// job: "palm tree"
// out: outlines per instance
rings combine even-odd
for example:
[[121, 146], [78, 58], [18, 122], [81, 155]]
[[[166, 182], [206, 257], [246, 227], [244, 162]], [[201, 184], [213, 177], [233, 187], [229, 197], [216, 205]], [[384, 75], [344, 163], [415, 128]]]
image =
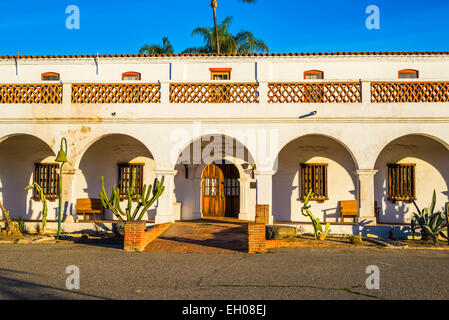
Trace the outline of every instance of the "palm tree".
[[[220, 54], [220, 49], [219, 32], [217, 22], [217, 13], [216, 15], [218, 5], [217, 0], [211, 0], [211, 7], [213, 11], [214, 26], [215, 32], [216, 50], [217, 54]], [[256, 3], [257, 0], [238, 0], [247, 3]]]
[[174, 49], [167, 37], [162, 38], [162, 46], [156, 44], [150, 45], [146, 44], [141, 47], [139, 51], [139, 54], [172, 54], [174, 53]]
[[254, 37], [253, 33], [246, 31], [242, 31], [235, 35], [232, 34], [229, 29], [233, 19], [232, 17], [226, 17], [221, 24], [217, 25], [217, 32], [213, 28], [199, 27], [193, 30], [192, 36], [202, 36], [204, 43], [203, 47], [189, 48], [182, 53], [211, 53], [216, 52], [216, 44], [217, 34], [218, 32], [218, 37], [221, 47], [223, 53], [238, 53], [269, 52], [269, 49], [263, 40], [258, 39]]

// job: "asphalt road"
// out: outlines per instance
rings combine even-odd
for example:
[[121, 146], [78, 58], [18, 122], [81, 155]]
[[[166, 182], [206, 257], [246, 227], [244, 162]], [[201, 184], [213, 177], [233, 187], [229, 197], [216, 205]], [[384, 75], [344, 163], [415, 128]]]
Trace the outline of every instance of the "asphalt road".
[[[73, 245], [16, 245], [1, 244], [0, 249], [0, 299], [195, 299], [219, 299], [284, 299], [288, 300], [307, 299], [449, 299], [449, 251], [370, 249], [328, 248], [305, 248], [275, 249], [267, 254], [198, 254], [128, 253], [116, 248], [77, 244]], [[80, 290], [70, 290], [66, 289], [66, 268], [70, 265], [77, 265], [80, 271]], [[377, 265], [380, 271], [380, 289], [366, 290], [365, 283], [368, 276], [365, 269], [370, 265]]]

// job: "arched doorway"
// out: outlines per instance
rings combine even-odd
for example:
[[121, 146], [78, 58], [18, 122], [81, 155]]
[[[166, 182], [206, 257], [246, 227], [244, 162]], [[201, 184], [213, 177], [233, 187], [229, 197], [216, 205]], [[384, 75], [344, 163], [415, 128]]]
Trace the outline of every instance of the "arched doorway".
[[[255, 215], [256, 190], [253, 172], [254, 159], [248, 149], [236, 139], [228, 136], [211, 134], [198, 137], [180, 151], [176, 166], [175, 186], [174, 190], [177, 202], [181, 204], [181, 220], [195, 220], [207, 216], [216, 216], [237, 218], [241, 220], [253, 220]], [[203, 179], [208, 171], [204, 169], [210, 165], [215, 165], [223, 175], [223, 182], [220, 186], [224, 197], [221, 211], [211, 212], [206, 202], [206, 211], [203, 205], [204, 191]], [[209, 179], [217, 179], [216, 171]]]
[[223, 163], [221, 164], [211, 164], [205, 167], [202, 176], [202, 213], [203, 217], [225, 217], [238, 218], [240, 210], [240, 191], [239, 172], [235, 165], [231, 163]]

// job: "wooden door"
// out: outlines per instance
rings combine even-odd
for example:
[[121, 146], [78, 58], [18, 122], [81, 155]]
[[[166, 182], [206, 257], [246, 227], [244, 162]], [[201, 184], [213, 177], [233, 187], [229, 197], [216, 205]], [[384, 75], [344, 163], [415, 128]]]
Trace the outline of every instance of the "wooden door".
[[232, 164], [223, 164], [219, 166], [223, 173], [224, 177], [224, 183], [225, 205], [225, 216], [228, 217], [238, 218], [238, 215], [240, 211], [240, 190], [239, 173], [237, 168]]
[[206, 166], [203, 172], [202, 181], [202, 210], [203, 216], [216, 217], [225, 217], [225, 206], [224, 183], [224, 177], [223, 173], [219, 167], [213, 164]]

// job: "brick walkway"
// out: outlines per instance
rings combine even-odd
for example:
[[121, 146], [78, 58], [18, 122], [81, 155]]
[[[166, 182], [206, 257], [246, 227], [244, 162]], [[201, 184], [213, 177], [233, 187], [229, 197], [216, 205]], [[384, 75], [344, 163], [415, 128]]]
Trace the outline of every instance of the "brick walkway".
[[248, 244], [247, 227], [247, 223], [238, 223], [234, 222], [210, 220], [197, 220], [199, 221], [178, 222], [173, 225], [158, 238], [151, 243], [146, 247], [145, 252], [189, 253], [232, 253], [247, 252]]

